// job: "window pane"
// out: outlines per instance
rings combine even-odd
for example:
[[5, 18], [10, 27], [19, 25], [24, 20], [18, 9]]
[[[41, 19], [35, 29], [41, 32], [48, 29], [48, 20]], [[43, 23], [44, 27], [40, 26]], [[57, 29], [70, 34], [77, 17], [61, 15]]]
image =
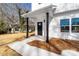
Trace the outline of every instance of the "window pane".
[[79, 18], [72, 18], [72, 32], [79, 32]]
[[79, 18], [72, 18], [72, 25], [79, 25]]
[[69, 19], [61, 19], [60, 24], [61, 26], [65, 26], [69, 25]]
[[61, 28], [61, 32], [69, 32], [69, 26], [62, 26]]
[[79, 32], [79, 26], [72, 26], [72, 32]]
[[69, 32], [69, 19], [62, 19], [60, 20], [61, 32]]

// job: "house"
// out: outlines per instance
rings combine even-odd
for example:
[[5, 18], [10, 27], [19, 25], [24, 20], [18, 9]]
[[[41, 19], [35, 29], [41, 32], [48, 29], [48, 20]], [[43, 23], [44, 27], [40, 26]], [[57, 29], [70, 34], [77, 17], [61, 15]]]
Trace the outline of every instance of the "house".
[[[73, 56], [71, 55], [78, 56], [79, 54], [79, 41], [75, 41], [79, 39], [79, 32], [78, 34], [79, 30], [79, 15], [78, 17], [79, 9], [78, 4], [60, 4], [56, 5], [50, 4], [45, 4], [47, 3], [43, 4], [39, 3], [40, 4], [34, 4], [33, 3], [32, 8], [33, 6], [32, 11], [22, 15], [26, 20], [26, 28], [27, 26], [26, 36], [27, 38], [21, 41], [15, 42], [8, 45], [10, 48], [14, 50], [20, 54], [24, 56], [28, 55], [33, 56], [53, 56], [66, 55], [66, 56], [68, 55]], [[35, 27], [35, 36], [33, 36], [29, 37], [29, 26], [30, 20], [34, 23]], [[62, 40], [65, 39], [67, 40]], [[70, 39], [72, 40], [69, 40]]]
[[[44, 37], [44, 38], [46, 41], [47, 42], [53, 37], [65, 39], [74, 39], [78, 40], [79, 39], [78, 35], [79, 37], [79, 32], [78, 34], [79, 30], [79, 6], [78, 8], [79, 4], [71, 4], [73, 3], [68, 4], [70, 3], [66, 4], [68, 3], [62, 4], [54, 5], [51, 3], [52, 4], [39, 3], [41, 4], [37, 3], [39, 4], [32, 5], [32, 11], [28, 13], [21, 15], [27, 20], [27, 33], [28, 31], [29, 29], [28, 24], [30, 19], [31, 20], [35, 23], [35, 35], [39, 36]], [[27, 34], [27, 38], [28, 37], [28, 33]]]

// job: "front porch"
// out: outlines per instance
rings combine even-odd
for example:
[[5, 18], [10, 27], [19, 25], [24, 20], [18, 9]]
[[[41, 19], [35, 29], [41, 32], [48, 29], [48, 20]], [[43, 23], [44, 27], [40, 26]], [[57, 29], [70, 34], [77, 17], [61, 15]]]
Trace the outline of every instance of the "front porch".
[[22, 17], [24, 17], [26, 21], [26, 28], [27, 26], [26, 31], [26, 38], [30, 37], [28, 36], [29, 34], [28, 35], [29, 29], [29, 24], [30, 26], [29, 22], [31, 21], [34, 22], [35, 28], [35, 34], [36, 36], [40, 36], [43, 37], [44, 40], [48, 43], [50, 38], [49, 35], [49, 25], [53, 17], [53, 14], [55, 10], [55, 6], [53, 5], [48, 5], [40, 9], [33, 11], [30, 12], [22, 15]]

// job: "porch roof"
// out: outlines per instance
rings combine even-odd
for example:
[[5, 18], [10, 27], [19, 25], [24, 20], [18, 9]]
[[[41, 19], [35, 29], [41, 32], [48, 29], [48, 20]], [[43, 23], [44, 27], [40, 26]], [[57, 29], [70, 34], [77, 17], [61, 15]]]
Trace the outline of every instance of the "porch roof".
[[35, 20], [35, 19], [38, 20], [42, 20], [39, 18], [45, 19], [43, 18], [47, 18], [45, 17], [47, 12], [49, 12], [49, 18], [52, 18], [53, 16], [54, 10], [55, 12], [56, 6], [51, 4], [49, 5], [48, 5], [42, 8], [29, 12], [22, 15], [22, 17], [27, 18], [28, 17]]

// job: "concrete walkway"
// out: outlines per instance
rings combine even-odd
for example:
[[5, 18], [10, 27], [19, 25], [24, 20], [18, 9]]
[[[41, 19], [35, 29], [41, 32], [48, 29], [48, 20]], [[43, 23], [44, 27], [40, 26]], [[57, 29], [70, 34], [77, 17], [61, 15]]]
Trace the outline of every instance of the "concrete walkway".
[[58, 56], [58, 54], [51, 52], [48, 51], [37, 47], [32, 46], [26, 43], [33, 41], [33, 40], [37, 40], [44, 41], [43, 38], [44, 37], [38, 36], [33, 36], [31, 37], [26, 39], [20, 42], [20, 41], [12, 43], [8, 45], [10, 48], [14, 50], [18, 53], [24, 56]]

